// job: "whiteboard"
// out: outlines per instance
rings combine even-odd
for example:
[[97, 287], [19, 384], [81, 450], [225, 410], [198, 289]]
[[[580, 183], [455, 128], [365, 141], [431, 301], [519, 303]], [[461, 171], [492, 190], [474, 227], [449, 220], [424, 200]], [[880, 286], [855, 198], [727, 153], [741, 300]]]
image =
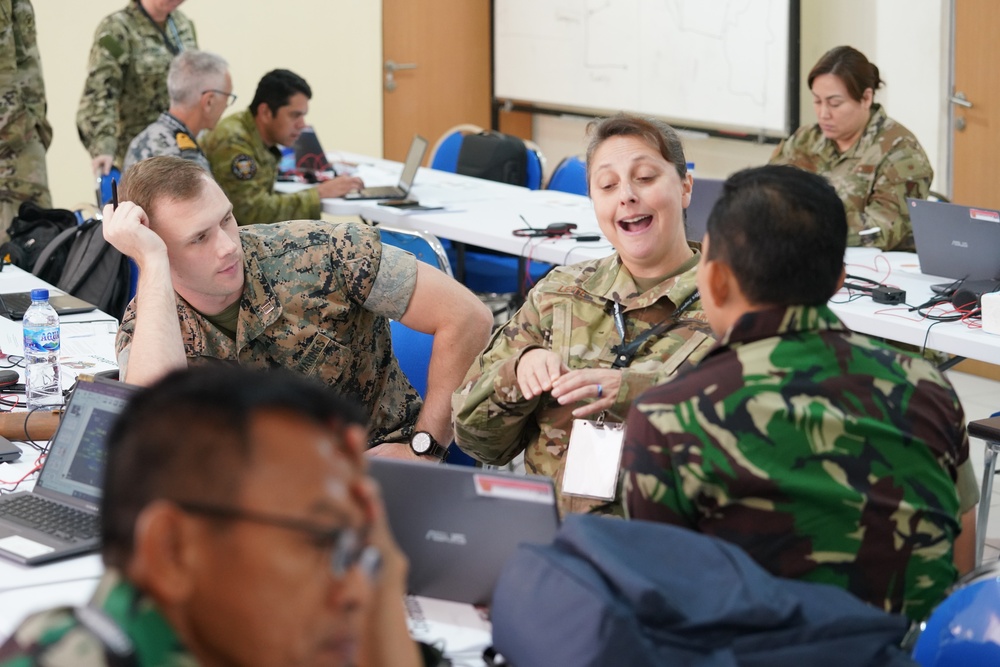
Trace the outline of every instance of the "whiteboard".
[[790, 44], [795, 44], [797, 55], [798, 27], [789, 25], [794, 0], [494, 0], [494, 95], [497, 100], [510, 100], [559, 109], [581, 109], [613, 112], [623, 110], [659, 116], [683, 125], [714, 128], [740, 128], [748, 132], [784, 135], [790, 133], [789, 86], [798, 79], [790, 66]]

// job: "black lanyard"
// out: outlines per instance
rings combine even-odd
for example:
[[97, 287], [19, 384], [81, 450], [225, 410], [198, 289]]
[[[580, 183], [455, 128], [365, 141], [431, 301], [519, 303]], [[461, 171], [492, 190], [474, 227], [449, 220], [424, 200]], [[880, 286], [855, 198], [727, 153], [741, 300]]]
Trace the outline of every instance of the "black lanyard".
[[616, 301], [611, 305], [616, 328], [622, 342], [611, 349], [617, 356], [611, 367], [621, 369], [629, 366], [640, 348], [650, 338], [661, 335], [680, 325], [680, 316], [700, 298], [697, 288], [688, 298], [683, 301], [670, 318], [647, 330], [634, 339], [631, 343], [626, 343], [626, 332], [624, 319], [620, 303]]
[[174, 55], [176, 55], [183, 50], [183, 44], [180, 38], [179, 33], [173, 20], [172, 16], [168, 15], [166, 23], [170, 30], [177, 44], [172, 43], [166, 33], [156, 22], [145, 9], [141, 3], [141, 0], [136, 0], [136, 4], [143, 14], [160, 34], [168, 50]]

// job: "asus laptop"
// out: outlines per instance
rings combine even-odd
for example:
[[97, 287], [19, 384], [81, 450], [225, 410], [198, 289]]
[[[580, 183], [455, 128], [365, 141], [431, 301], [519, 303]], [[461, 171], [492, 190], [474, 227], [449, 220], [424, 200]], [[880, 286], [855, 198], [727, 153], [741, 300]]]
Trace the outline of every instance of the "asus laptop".
[[707, 220], [717, 200], [721, 197], [724, 179], [706, 178], [699, 178], [695, 177], [691, 200], [685, 215], [686, 238], [690, 241], [699, 242], [703, 241], [707, 226]]
[[428, 145], [427, 140], [416, 134], [413, 139], [397, 186], [371, 187], [344, 195], [344, 199], [352, 200], [367, 199], [407, 199], [418, 169], [422, 161]]
[[137, 387], [101, 378], [86, 380], [80, 378], [68, 403], [58, 428], [51, 441], [49, 451], [33, 491], [0, 495], [0, 556], [26, 564], [36, 564], [97, 549], [99, 545], [99, 510], [106, 454], [106, 437], [112, 425]]
[[[22, 319], [27, 309], [31, 304], [31, 293], [29, 292], [0, 293], [0, 316], [13, 320], [18, 320]], [[97, 306], [75, 296], [55, 292], [50, 289], [49, 302], [59, 316], [93, 311], [97, 309]]]
[[971, 207], [947, 203], [908, 198], [907, 202], [910, 209], [915, 245], [922, 273], [954, 279], [991, 280], [1000, 278], [1000, 212], [988, 209]]
[[494, 586], [505, 563], [521, 542], [548, 544], [554, 537], [559, 524], [553, 481], [546, 477], [515, 475], [466, 466], [440, 465], [380, 458], [369, 458], [370, 473], [380, 484], [393, 535], [409, 560], [409, 592], [417, 595], [480, 605], [489, 604]]

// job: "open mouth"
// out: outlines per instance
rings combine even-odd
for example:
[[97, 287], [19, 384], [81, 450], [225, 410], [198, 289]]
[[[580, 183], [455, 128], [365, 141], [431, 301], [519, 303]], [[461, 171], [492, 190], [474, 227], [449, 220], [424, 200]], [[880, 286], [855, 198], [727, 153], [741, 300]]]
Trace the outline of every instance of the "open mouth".
[[627, 233], [635, 233], [643, 231], [652, 224], [652, 215], [639, 215], [629, 218], [621, 219], [617, 221], [618, 227]]

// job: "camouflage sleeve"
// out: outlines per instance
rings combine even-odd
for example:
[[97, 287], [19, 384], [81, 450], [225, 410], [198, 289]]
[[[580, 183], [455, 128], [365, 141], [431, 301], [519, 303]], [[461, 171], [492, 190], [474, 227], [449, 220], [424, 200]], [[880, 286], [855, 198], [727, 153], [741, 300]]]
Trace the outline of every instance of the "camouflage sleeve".
[[529, 400], [524, 397], [517, 382], [516, 367], [520, 358], [527, 350], [546, 346], [539, 323], [539, 314], [532, 296], [538, 290], [533, 290], [529, 295], [529, 299], [509, 322], [495, 332], [485, 350], [470, 369], [463, 383], [455, 393], [452, 400], [455, 423], [455, 441], [462, 450], [484, 463], [499, 465], [507, 463], [526, 447], [531, 438], [538, 434], [538, 426], [534, 419], [534, 412], [541, 399], [537, 397]]
[[311, 188], [287, 194], [273, 192], [274, 181], [263, 173], [256, 162], [254, 147], [242, 137], [233, 134], [217, 145], [206, 149], [214, 177], [233, 204], [235, 217], [239, 225], [257, 224], [300, 219], [320, 219], [321, 206], [317, 189]]
[[853, 197], [846, 197], [844, 201], [848, 225], [848, 246], [865, 245], [858, 233], [863, 229], [879, 228], [882, 232], [874, 235], [871, 244], [884, 250], [909, 249], [908, 244], [912, 244], [912, 228], [906, 198], [910, 197], [923, 199], [927, 197], [933, 177], [933, 170], [924, 152], [914, 138], [900, 137], [878, 166], [871, 193], [866, 201], [860, 202]]
[[130, 348], [134, 333], [136, 312], [134, 299], [128, 306], [124, 314], [115, 339], [115, 345], [116, 357], [119, 369], [119, 377], [123, 379], [126, 375]]
[[417, 260], [411, 253], [389, 245], [382, 245], [381, 258], [375, 281], [364, 305], [367, 310], [389, 318], [399, 320], [405, 313], [416, 286]]
[[104, 19], [97, 28], [88, 61], [88, 71], [76, 118], [80, 138], [91, 157], [102, 155], [115, 155], [117, 150], [117, 129], [119, 105], [122, 93], [124, 72], [130, 57], [127, 27], [112, 15]]
[[[637, 402], [628, 413], [625, 429], [625, 439], [622, 462], [622, 483], [621, 494], [627, 518], [649, 520], [694, 528], [694, 507], [683, 493], [683, 483], [672, 464], [670, 447], [674, 437], [695, 439], [693, 435], [672, 432], [681, 428], [675, 414], [675, 406], [659, 405]], [[651, 418], [656, 420], [656, 426], [652, 424]]]

